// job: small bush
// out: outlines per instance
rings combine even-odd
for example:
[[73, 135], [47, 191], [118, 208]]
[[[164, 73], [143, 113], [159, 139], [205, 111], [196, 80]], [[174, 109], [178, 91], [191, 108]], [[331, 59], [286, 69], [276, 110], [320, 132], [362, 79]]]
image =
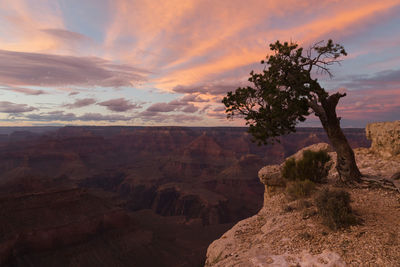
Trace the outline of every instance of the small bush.
[[297, 180], [293, 182], [288, 184], [286, 190], [288, 196], [293, 200], [308, 197], [312, 195], [312, 194], [315, 190], [315, 183], [309, 180], [299, 181], [301, 180]]
[[331, 190], [325, 189], [318, 194], [315, 198], [315, 203], [318, 209], [319, 214], [322, 216], [324, 224], [328, 226], [331, 230], [336, 230], [340, 228], [345, 228], [349, 226], [357, 223], [357, 219], [353, 213], [350, 204], [350, 197], [349, 193], [343, 190]]
[[296, 180], [297, 175], [296, 162], [294, 158], [289, 158], [285, 163], [282, 170], [282, 176], [286, 179], [292, 181]]
[[329, 172], [331, 165], [329, 162], [331, 158], [327, 152], [323, 150], [317, 151], [305, 150], [303, 153], [303, 158], [296, 161], [292, 158], [288, 159], [285, 163], [282, 170], [282, 176], [288, 180], [299, 180], [303, 181], [308, 179], [309, 180], [316, 183], [322, 183], [326, 178]]

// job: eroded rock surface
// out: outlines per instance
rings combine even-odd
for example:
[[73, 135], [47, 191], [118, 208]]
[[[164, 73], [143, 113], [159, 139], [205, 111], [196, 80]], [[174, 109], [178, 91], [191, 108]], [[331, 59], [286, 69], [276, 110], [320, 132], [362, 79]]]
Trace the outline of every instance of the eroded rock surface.
[[373, 152], [377, 153], [383, 157], [387, 158], [400, 155], [400, 121], [396, 121], [392, 122], [386, 122], [372, 123], [367, 125], [366, 130], [366, 137], [372, 141], [371, 148]]
[[[366, 181], [355, 188], [343, 188], [351, 194], [353, 209], [363, 223], [335, 233], [323, 225], [312, 199], [290, 201], [282, 191], [272, 194], [265, 193], [264, 206], [257, 215], [241, 221], [221, 237], [210, 245], [207, 252], [206, 266], [335, 266], [397, 266], [400, 261], [400, 200], [400, 195], [392, 185], [399, 183], [398, 176], [400, 169], [400, 158], [396, 156], [382, 158], [376, 149], [358, 148], [354, 150], [357, 164]], [[261, 169], [259, 173], [260, 181], [268, 188], [281, 185], [279, 173], [281, 165], [270, 165]], [[328, 144], [318, 144], [301, 150], [294, 155], [296, 159], [300, 158], [304, 150], [309, 149], [315, 150], [326, 149], [332, 158], [332, 165], [335, 166], [336, 153], [331, 150]], [[337, 176], [337, 170], [332, 166], [328, 179], [328, 184], [320, 187], [334, 187]], [[376, 184], [367, 181], [382, 181]], [[381, 186], [388, 183], [387, 188]]]

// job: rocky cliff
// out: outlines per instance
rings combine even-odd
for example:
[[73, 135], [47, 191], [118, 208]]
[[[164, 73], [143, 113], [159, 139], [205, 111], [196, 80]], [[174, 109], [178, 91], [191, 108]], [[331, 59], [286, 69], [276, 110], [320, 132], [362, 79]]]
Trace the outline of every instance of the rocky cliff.
[[367, 125], [366, 130], [366, 137], [372, 141], [371, 147], [370, 149], [376, 153], [380, 154], [383, 157], [388, 158], [400, 155], [400, 121], [396, 121], [392, 122], [386, 122], [372, 123]]
[[[31, 134], [27, 131], [0, 137], [0, 266], [198, 266], [204, 262], [207, 246], [236, 222], [257, 213], [262, 206], [264, 186], [259, 181], [257, 174], [262, 166], [279, 162], [302, 147], [327, 140], [322, 128], [302, 128], [292, 135], [281, 138], [281, 144], [260, 147], [250, 141], [250, 137], [245, 128], [128, 127], [64, 127], [45, 134]], [[351, 145], [355, 147], [370, 145], [362, 129], [346, 129]]]
[[[350, 193], [352, 201], [352, 208], [362, 223], [343, 230], [333, 231], [322, 224], [321, 218], [311, 198], [292, 201], [286, 197], [280, 173], [281, 165], [269, 165], [261, 169], [259, 173], [260, 181], [265, 185], [264, 205], [257, 215], [241, 221], [210, 245], [207, 252], [206, 266], [389, 266], [398, 266], [400, 260], [400, 195], [398, 191], [399, 185], [400, 162], [399, 151], [396, 147], [400, 143], [399, 128], [399, 122], [369, 124], [366, 130], [367, 135], [372, 141], [372, 148], [358, 148], [354, 150], [357, 163], [364, 177], [364, 182], [354, 187], [341, 187]], [[328, 144], [317, 144], [303, 149], [292, 156], [296, 158], [301, 156], [303, 150], [307, 149], [316, 150], [327, 150], [332, 159], [336, 158]], [[321, 187], [337, 187], [337, 171], [332, 167], [326, 184]]]

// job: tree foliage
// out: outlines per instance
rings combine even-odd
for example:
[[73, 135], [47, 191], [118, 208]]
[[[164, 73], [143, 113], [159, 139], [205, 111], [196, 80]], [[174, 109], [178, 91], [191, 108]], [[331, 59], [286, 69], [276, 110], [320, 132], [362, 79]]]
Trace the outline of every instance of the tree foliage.
[[[266, 66], [261, 73], [250, 72], [249, 82], [254, 86], [241, 87], [234, 92], [229, 92], [223, 100], [228, 118], [232, 118], [237, 115], [244, 116], [250, 132], [256, 141], [266, 144], [275, 141], [279, 141], [278, 137], [295, 131], [296, 124], [305, 120], [308, 115], [313, 112], [320, 117], [324, 115], [318, 103], [323, 103], [329, 101], [329, 94], [322, 88], [317, 79], [311, 76], [316, 72], [326, 73], [330, 76], [329, 66], [339, 62], [341, 56], [347, 55], [345, 49], [340, 44], [334, 44], [332, 40], [316, 43], [306, 51], [295, 43], [282, 42], [278, 41], [270, 45], [270, 49], [273, 53], [260, 63]], [[345, 95], [337, 93], [338, 99]]]

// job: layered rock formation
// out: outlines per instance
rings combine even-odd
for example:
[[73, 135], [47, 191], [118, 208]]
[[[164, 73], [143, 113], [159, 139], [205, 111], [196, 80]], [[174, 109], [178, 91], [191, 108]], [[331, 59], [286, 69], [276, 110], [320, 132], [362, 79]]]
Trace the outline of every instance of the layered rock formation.
[[[257, 172], [263, 165], [278, 163], [303, 146], [327, 140], [322, 129], [299, 129], [297, 133], [281, 139], [281, 143], [273, 146], [260, 147], [252, 143], [244, 128], [127, 127], [65, 127], [45, 134], [16, 133], [0, 137], [0, 197], [3, 201], [0, 208], [0, 265], [18, 266], [197, 266], [204, 262], [205, 251], [209, 243], [231, 227], [233, 223], [257, 213], [262, 206], [264, 186], [258, 181]], [[359, 129], [347, 129], [352, 146], [366, 146], [368, 142], [363, 131]]]
[[[261, 169], [259, 173], [260, 180], [265, 186], [264, 205], [257, 215], [241, 221], [210, 245], [207, 252], [206, 266], [348, 266], [396, 266], [400, 261], [400, 223], [398, 219], [400, 215], [399, 205], [400, 201], [400, 194], [396, 190], [396, 184], [400, 185], [396, 175], [400, 172], [400, 159], [394, 145], [400, 141], [398, 135], [398, 122], [368, 125], [367, 132], [374, 144], [370, 149], [364, 148], [355, 149], [356, 160], [365, 182], [354, 188], [345, 188], [351, 195], [353, 209], [363, 223], [349, 228], [345, 231], [341, 230], [334, 232], [324, 226], [311, 199], [292, 201], [285, 197], [284, 190], [284, 180], [280, 175], [281, 165], [270, 165]], [[303, 149], [292, 156], [296, 158], [300, 157], [305, 149], [317, 150], [324, 149], [328, 151], [334, 162], [335, 156], [328, 144], [318, 144]], [[321, 187], [334, 187], [337, 180], [337, 171], [332, 167], [327, 184]]]
[[396, 121], [392, 122], [386, 122], [372, 123], [367, 125], [366, 130], [366, 137], [372, 141], [371, 147], [371, 151], [377, 153], [383, 157], [388, 158], [395, 156], [400, 155], [400, 121]]

